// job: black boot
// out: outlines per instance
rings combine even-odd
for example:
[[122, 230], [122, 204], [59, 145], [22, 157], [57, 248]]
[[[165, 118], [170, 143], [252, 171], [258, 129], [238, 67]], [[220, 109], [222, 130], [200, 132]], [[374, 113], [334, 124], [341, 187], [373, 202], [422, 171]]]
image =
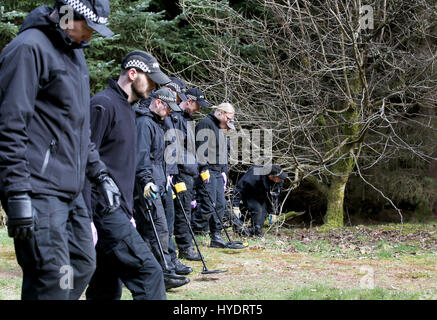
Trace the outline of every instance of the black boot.
[[176, 259], [172, 261], [175, 267], [175, 273], [178, 275], [187, 275], [191, 273], [193, 271], [191, 267], [187, 266], [182, 263], [177, 259]]
[[169, 272], [165, 271], [164, 274], [164, 280], [166, 291], [175, 288], [182, 286], [189, 283], [190, 282], [189, 278], [175, 274], [173, 270], [173, 272]]
[[210, 239], [211, 237], [210, 247], [215, 248], [226, 248], [227, 244], [223, 239], [221, 236], [221, 232], [220, 231], [216, 231], [212, 233], [211, 232]]
[[201, 261], [201, 259], [200, 255], [195, 252], [194, 251], [193, 247], [187, 247], [189, 248], [180, 249], [179, 251], [179, 255], [178, 257], [182, 259], [185, 259], [193, 261]]

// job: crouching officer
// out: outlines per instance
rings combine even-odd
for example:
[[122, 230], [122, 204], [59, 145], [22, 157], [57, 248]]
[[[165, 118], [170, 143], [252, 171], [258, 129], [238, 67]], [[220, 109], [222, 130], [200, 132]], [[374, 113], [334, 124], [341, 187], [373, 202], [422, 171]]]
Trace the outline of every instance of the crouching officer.
[[[152, 99], [149, 107], [145, 106], [140, 103], [135, 105], [134, 109], [136, 113], [137, 143], [136, 172], [136, 182], [144, 194], [136, 194], [134, 216], [137, 223], [137, 229], [145, 241], [149, 244], [152, 251], [156, 258], [161, 264], [164, 274], [164, 280], [166, 289], [175, 288], [187, 284], [190, 280], [185, 277], [176, 275], [174, 266], [168, 251], [169, 235], [167, 222], [161, 198], [166, 191], [171, 192], [171, 189], [166, 190], [167, 181], [164, 154], [165, 150], [164, 127], [164, 119], [171, 114], [172, 110], [177, 111], [181, 111], [176, 102], [176, 94], [169, 89], [164, 87], [150, 94]], [[145, 213], [148, 208], [144, 208], [139, 197], [145, 197], [150, 204], [152, 220]], [[158, 234], [158, 240], [155, 234], [155, 229]]]
[[262, 227], [267, 216], [272, 212], [272, 208], [275, 207], [274, 203], [278, 200], [284, 181], [287, 175], [278, 165], [272, 165], [270, 166], [252, 166], [239, 180], [234, 190], [233, 199], [233, 212], [237, 217], [241, 217], [240, 204], [242, 201], [243, 206], [248, 212], [252, 227], [248, 230], [251, 235], [262, 236]]
[[[1, 52], [0, 59], [0, 186], [2, 202], [8, 216], [8, 233], [14, 240], [17, 259], [23, 271], [22, 299], [78, 299], [88, 283], [95, 268], [95, 252], [92, 239], [91, 218], [81, 193], [87, 176], [105, 196], [105, 205], [112, 210], [117, 209], [119, 191], [110, 177], [94, 145], [90, 140], [90, 96], [88, 71], [83, 51], [88, 45], [94, 30], [105, 36], [111, 36], [112, 32], [104, 25], [111, 10], [107, 0], [87, 1], [83, 0], [73, 1], [56, 1], [54, 8], [43, 6], [37, 8], [27, 16], [16, 38]], [[62, 12], [74, 12], [73, 24], [63, 25]], [[63, 5], [68, 5], [67, 10], [60, 10]], [[64, 281], [65, 277], [73, 281]]]
[[121, 62], [121, 72], [118, 80], [110, 79], [108, 88], [92, 97], [91, 102], [91, 121], [92, 139], [99, 151], [101, 159], [106, 163], [110, 174], [114, 179], [120, 190], [120, 209], [109, 212], [105, 207], [102, 197], [93, 188], [91, 203], [93, 218], [98, 234], [98, 241], [96, 246], [97, 258], [97, 267], [86, 293], [87, 300], [97, 300], [106, 299], [117, 300], [121, 298], [122, 290], [121, 282], [125, 284], [135, 300], [161, 300], [166, 298], [162, 270], [158, 262], [134, 226], [130, 221], [133, 216], [133, 195], [136, 167], [136, 130], [135, 123], [136, 115], [131, 104], [138, 99], [147, 97], [157, 84], [164, 84], [170, 80], [157, 66], [158, 62], [155, 58], [146, 52], [140, 51], [132, 51]]

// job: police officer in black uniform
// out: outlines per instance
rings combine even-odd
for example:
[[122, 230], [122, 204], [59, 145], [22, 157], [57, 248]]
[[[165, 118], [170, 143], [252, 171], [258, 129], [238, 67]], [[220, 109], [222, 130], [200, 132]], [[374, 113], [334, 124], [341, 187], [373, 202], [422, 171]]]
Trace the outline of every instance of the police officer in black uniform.
[[[91, 227], [91, 218], [81, 193], [87, 176], [96, 186], [97, 190], [105, 195], [103, 203], [108, 210], [117, 210], [119, 192], [90, 139], [90, 102], [89, 77], [83, 49], [87, 47], [94, 30], [107, 37], [113, 33], [105, 26], [110, 10], [108, 1], [60, 0], [55, 2], [54, 8], [43, 6], [37, 8], [26, 17], [17, 37], [4, 48], [0, 56], [0, 185], [2, 202], [8, 217], [8, 234], [13, 237], [17, 259], [23, 271], [22, 299], [78, 299], [88, 283], [95, 268], [95, 255]], [[62, 12], [71, 15], [65, 20]]]
[[275, 165], [257, 166], [252, 166], [239, 180], [234, 190], [233, 199], [233, 212], [237, 217], [241, 217], [240, 203], [247, 210], [251, 221], [252, 227], [248, 230], [251, 235], [262, 236], [262, 227], [266, 218], [272, 211], [274, 207], [274, 203], [277, 201], [283, 186], [284, 180], [288, 176], [279, 165]]
[[[174, 196], [171, 185], [173, 184], [174, 176], [178, 174], [177, 147], [180, 145], [178, 132], [176, 131], [178, 127], [178, 118], [177, 116], [180, 112], [173, 110], [172, 114], [164, 118], [163, 125], [166, 151], [164, 155], [167, 182], [166, 187], [166, 192], [162, 194], [161, 200], [164, 208], [167, 224], [169, 237], [168, 244], [168, 251], [176, 274], [183, 275], [188, 275], [193, 271], [191, 267], [184, 265], [177, 257], [176, 246], [173, 238], [173, 234], [175, 226], [175, 209]], [[186, 88], [184, 82], [180, 79], [176, 77], [170, 77], [171, 82], [167, 83], [165, 87], [173, 91], [176, 95], [176, 103], [178, 104], [187, 100], [185, 93]], [[150, 96], [149, 98], [141, 100], [141, 108], [149, 108], [152, 99]]]
[[175, 184], [184, 183], [187, 190], [177, 195], [179, 196], [183, 209], [178, 201], [175, 201], [175, 227], [174, 232], [175, 238], [179, 251], [179, 258], [195, 261], [201, 261], [200, 255], [194, 251], [192, 237], [184, 215], [184, 210], [189, 222], [191, 219], [191, 203], [194, 199], [194, 180], [199, 177], [198, 165], [196, 157], [195, 140], [195, 130], [194, 121], [192, 115], [200, 110], [201, 107], [207, 108], [211, 105], [207, 101], [203, 92], [197, 88], [190, 88], [185, 93], [187, 99], [180, 104], [181, 112], [175, 112], [172, 116], [176, 118], [175, 127], [182, 140], [179, 145], [180, 148], [178, 158], [178, 173], [173, 179]]
[[[140, 184], [140, 188], [144, 193], [136, 195], [134, 216], [137, 223], [137, 229], [149, 246], [163, 268], [165, 285], [167, 290], [187, 284], [189, 279], [182, 276], [177, 276], [168, 249], [169, 238], [168, 227], [161, 197], [167, 192], [171, 192], [171, 189], [167, 188], [166, 165], [164, 158], [165, 147], [164, 128], [164, 119], [171, 114], [172, 111], [181, 111], [176, 102], [176, 96], [174, 92], [164, 87], [155, 91], [151, 95], [152, 99], [148, 107], [140, 102], [135, 106], [137, 134], [136, 183]], [[143, 197], [150, 201], [153, 221], [150, 221], [148, 216], [143, 214], [146, 209], [142, 207], [142, 203], [138, 197]], [[154, 233], [153, 226], [155, 227], [159, 238], [159, 243]]]
[[222, 172], [225, 172], [228, 161], [227, 145], [225, 132], [230, 129], [234, 129], [233, 120], [235, 112], [234, 107], [229, 103], [223, 103], [213, 107], [215, 111], [210, 113], [203, 119], [199, 121], [195, 128], [196, 138], [196, 152], [199, 165], [199, 169], [201, 180], [203, 184], [199, 184], [197, 191], [199, 204], [192, 222], [193, 229], [197, 231], [203, 231], [209, 224], [210, 238], [211, 238], [210, 247], [219, 248], [225, 248], [227, 244], [222, 238], [221, 233], [223, 227], [221, 223], [225, 209], [225, 197], [224, 193]]
[[140, 98], [146, 98], [157, 84], [164, 84], [171, 80], [160, 70], [157, 60], [148, 53], [141, 51], [132, 51], [121, 62], [121, 73], [117, 81], [110, 78], [108, 88], [92, 97], [91, 102], [91, 121], [92, 139], [99, 151], [101, 159], [108, 164], [109, 173], [119, 187], [121, 193], [120, 208], [113, 212], [107, 212], [102, 198], [93, 187], [91, 194], [92, 198], [90, 204], [94, 213], [93, 218], [98, 234], [98, 241], [96, 246], [97, 256], [97, 267], [86, 293], [87, 299], [120, 299], [122, 291], [121, 281], [125, 284], [135, 300], [166, 299], [162, 270], [158, 262], [134, 226], [130, 221], [133, 217], [133, 196], [136, 167], [136, 116], [132, 104]]
[[[173, 239], [174, 230], [179, 226], [180, 216], [176, 217], [175, 206], [178, 203], [173, 201], [175, 197], [171, 186], [174, 182], [174, 177], [179, 174], [177, 156], [177, 148], [180, 144], [181, 135], [178, 130], [180, 125], [178, 116], [181, 112], [174, 112], [172, 114], [164, 119], [164, 125], [166, 145], [165, 161], [166, 163], [167, 184], [166, 188], [170, 190], [163, 195], [162, 200], [166, 216], [168, 226], [169, 238], [169, 245], [168, 247], [170, 256], [175, 269], [176, 274], [185, 275], [189, 274], [193, 271], [191, 267], [185, 265], [177, 259], [176, 245]], [[177, 104], [180, 104], [187, 100], [185, 93], [186, 89], [185, 83], [179, 78], [175, 77], [171, 77], [171, 82], [164, 86], [176, 93]]]

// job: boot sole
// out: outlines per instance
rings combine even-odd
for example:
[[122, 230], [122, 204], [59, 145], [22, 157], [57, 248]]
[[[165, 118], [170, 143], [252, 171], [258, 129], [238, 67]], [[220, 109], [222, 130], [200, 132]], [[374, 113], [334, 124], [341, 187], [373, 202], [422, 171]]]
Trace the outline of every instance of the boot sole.
[[210, 245], [211, 248], [226, 248], [227, 246], [220, 243], [215, 242], [211, 242]]
[[166, 291], [170, 290], [171, 289], [177, 288], [185, 285], [189, 283], [190, 281], [188, 278], [187, 281], [184, 282], [176, 285], [175, 284], [170, 286], [171, 287], [167, 287], [166, 285]]
[[190, 271], [176, 271], [174, 272], [178, 275], [187, 275], [193, 272], [192, 270]]

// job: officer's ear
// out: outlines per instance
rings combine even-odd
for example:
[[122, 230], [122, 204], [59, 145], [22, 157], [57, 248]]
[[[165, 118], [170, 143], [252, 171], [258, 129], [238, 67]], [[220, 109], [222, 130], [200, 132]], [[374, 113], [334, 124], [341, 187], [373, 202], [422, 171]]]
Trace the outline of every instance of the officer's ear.
[[157, 98], [156, 100], [158, 104], [159, 102], [160, 108], [160, 109], [164, 111], [165, 110], [167, 110], [167, 106], [162, 99]]
[[130, 68], [127, 73], [129, 80], [133, 81], [138, 77], [138, 73], [136, 69], [134, 68]]

